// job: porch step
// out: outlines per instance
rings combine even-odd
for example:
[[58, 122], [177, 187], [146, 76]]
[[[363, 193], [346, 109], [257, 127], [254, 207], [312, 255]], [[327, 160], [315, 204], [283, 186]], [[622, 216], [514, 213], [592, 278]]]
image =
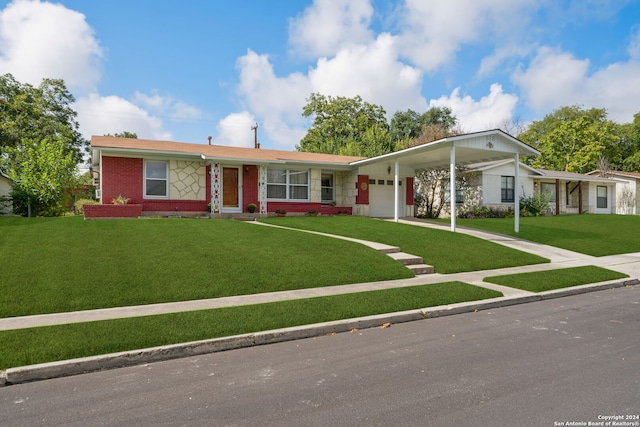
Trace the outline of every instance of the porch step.
[[387, 255], [404, 265], [414, 265], [423, 263], [423, 257], [416, 256], [402, 252], [395, 252], [393, 253], [388, 253]]
[[231, 219], [239, 221], [250, 221], [248, 222], [256, 221], [256, 216], [254, 215], [248, 214], [250, 215], [234, 215]]
[[407, 265], [407, 267], [413, 271], [415, 275], [420, 275], [431, 274], [435, 273], [434, 267], [429, 265], [423, 264], [414, 264], [412, 265]]
[[401, 252], [400, 253], [399, 248], [397, 252], [385, 252], [387, 255], [405, 266], [413, 271], [415, 275], [433, 274], [435, 272], [434, 267], [423, 263], [423, 258], [421, 257]]

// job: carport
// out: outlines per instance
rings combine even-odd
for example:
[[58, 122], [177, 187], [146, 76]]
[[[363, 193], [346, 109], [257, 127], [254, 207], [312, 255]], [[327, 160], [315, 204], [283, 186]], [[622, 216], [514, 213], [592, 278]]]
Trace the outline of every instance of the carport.
[[[518, 165], [520, 156], [539, 155], [538, 151], [532, 148], [505, 132], [497, 129], [450, 137], [380, 156], [352, 163], [353, 166], [363, 167], [377, 165], [388, 165], [389, 173], [392, 169], [394, 173], [394, 221], [398, 223], [400, 195], [399, 182], [401, 169], [417, 171], [449, 168], [451, 182], [455, 182], [456, 176], [455, 166], [499, 160], [514, 159], [514, 186], [515, 232], [519, 232], [519, 209], [520, 187]], [[450, 185], [451, 232], [456, 232], [456, 208], [455, 197], [451, 194], [455, 189], [455, 185]]]

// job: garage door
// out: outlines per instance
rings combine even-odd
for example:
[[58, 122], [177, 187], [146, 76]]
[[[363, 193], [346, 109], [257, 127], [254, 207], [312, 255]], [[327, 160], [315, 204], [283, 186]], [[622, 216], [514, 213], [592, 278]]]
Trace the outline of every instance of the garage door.
[[[374, 217], [390, 218], [394, 217], [394, 192], [393, 179], [370, 178], [369, 183], [369, 216]], [[405, 205], [405, 192], [402, 180], [400, 180], [399, 194], [400, 198], [399, 206], [402, 207]], [[399, 209], [399, 215], [400, 217], [404, 216], [404, 211]]]

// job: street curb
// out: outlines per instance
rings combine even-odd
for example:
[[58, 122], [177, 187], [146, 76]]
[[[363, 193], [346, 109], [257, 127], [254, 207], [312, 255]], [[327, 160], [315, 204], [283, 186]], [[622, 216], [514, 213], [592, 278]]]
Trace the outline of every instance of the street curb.
[[522, 296], [502, 297], [482, 301], [468, 302], [400, 312], [300, 326], [219, 338], [108, 354], [12, 368], [0, 372], [0, 387], [29, 382], [76, 375], [93, 372], [139, 365], [242, 348], [334, 334], [348, 331], [378, 327], [386, 325], [447, 316], [527, 303], [640, 284], [638, 279], [604, 282]]

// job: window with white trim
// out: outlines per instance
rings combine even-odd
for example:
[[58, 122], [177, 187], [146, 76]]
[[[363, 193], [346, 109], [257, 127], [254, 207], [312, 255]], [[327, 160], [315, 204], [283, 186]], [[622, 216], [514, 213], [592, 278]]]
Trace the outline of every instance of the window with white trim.
[[607, 188], [606, 186], [597, 186], [597, 208], [607, 208], [608, 205]]
[[168, 187], [169, 187], [168, 178], [169, 174], [168, 169], [168, 162], [164, 161], [153, 161], [147, 160], [145, 162], [144, 173], [145, 177], [144, 184], [144, 192], [145, 198], [168, 198], [169, 194]]
[[269, 169], [267, 169], [267, 200], [309, 200], [309, 170]]
[[321, 174], [321, 202], [329, 203], [335, 201], [334, 173], [330, 172], [324, 172], [324, 170]]
[[515, 181], [514, 176], [501, 176], [501, 202], [506, 203], [514, 202], [515, 194]]

